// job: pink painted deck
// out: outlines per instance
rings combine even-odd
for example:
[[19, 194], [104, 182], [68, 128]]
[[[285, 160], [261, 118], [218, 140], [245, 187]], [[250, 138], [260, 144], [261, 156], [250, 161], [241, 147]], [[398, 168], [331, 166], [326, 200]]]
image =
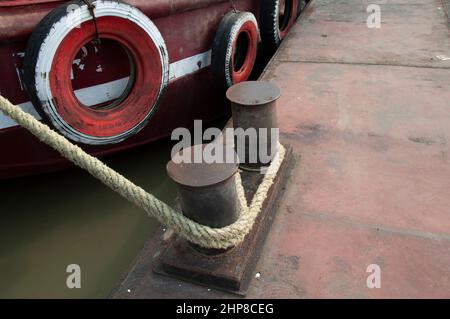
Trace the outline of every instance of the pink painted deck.
[[[381, 6], [382, 24], [380, 29], [369, 29], [366, 25], [368, 1], [339, 1], [315, 0], [286, 41], [264, 77], [280, 85], [283, 95], [279, 103], [279, 119], [284, 140], [293, 146], [299, 158], [259, 264], [260, 280], [256, 280], [250, 297], [295, 297], [405, 298], [450, 297], [450, 57], [450, 34], [447, 18], [440, 0], [390, 1]], [[381, 266], [381, 289], [368, 289], [366, 269], [371, 263]]]
[[[282, 88], [282, 97], [279, 102], [279, 119], [283, 141], [293, 146], [297, 161], [256, 270], [261, 276], [252, 282], [248, 297], [301, 298], [450, 298], [450, 33], [444, 3], [439, 0], [389, 0], [382, 6], [382, 29], [368, 29], [366, 25], [368, 1], [340, 0], [313, 0], [264, 74], [263, 79], [274, 81]], [[135, 265], [135, 277], [124, 282], [131, 292], [117, 296], [142, 298], [155, 297], [223, 297], [227, 295], [175, 280], [155, 276], [143, 263]], [[367, 268], [372, 263], [381, 267], [381, 289], [370, 289], [366, 286]], [[153, 247], [151, 243], [147, 248], [149, 259]]]

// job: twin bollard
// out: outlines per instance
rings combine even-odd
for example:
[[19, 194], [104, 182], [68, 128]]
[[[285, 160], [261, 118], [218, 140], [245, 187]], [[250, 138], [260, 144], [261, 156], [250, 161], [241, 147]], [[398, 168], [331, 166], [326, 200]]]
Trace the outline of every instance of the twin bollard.
[[[269, 154], [271, 160], [275, 156], [278, 144], [278, 136], [272, 136], [272, 131], [277, 129], [276, 102], [280, 96], [280, 90], [274, 83], [261, 81], [249, 81], [232, 86], [227, 92], [227, 98], [231, 102], [233, 126], [235, 130], [240, 129], [245, 132], [253, 128], [253, 139], [251, 132], [247, 135], [243, 134], [235, 134], [234, 148], [224, 143], [223, 155], [233, 152], [235, 160], [222, 163], [206, 163], [203, 159], [195, 162], [195, 154], [202, 154], [206, 145], [196, 145], [181, 151], [167, 164], [167, 172], [170, 178], [177, 184], [181, 209], [185, 216], [201, 224], [216, 228], [226, 227], [238, 220], [240, 210], [235, 180], [239, 164], [242, 169], [258, 171], [264, 166], [271, 165], [269, 163], [262, 161], [259, 154]], [[196, 246], [200, 250], [210, 252], [215, 250], [206, 250]], [[237, 157], [240, 152], [244, 156]]]
[[[214, 228], [221, 228], [231, 225], [239, 219], [241, 210], [241, 188], [237, 186], [236, 174], [241, 168], [241, 179], [248, 202], [255, 195], [265, 177], [263, 168], [268, 167], [276, 154], [279, 143], [276, 110], [276, 102], [280, 95], [280, 89], [272, 83], [259, 81], [257, 82], [246, 82], [235, 85], [228, 90], [227, 97], [231, 103], [234, 132], [234, 145], [230, 144], [231, 137], [227, 136], [224, 143], [214, 145], [223, 149], [222, 154], [233, 154], [230, 161], [230, 156], [224, 156], [225, 161], [205, 161], [202, 155], [213, 144], [196, 145], [185, 149], [174, 155], [167, 165], [167, 174], [176, 183], [178, 190], [178, 205], [184, 215], [196, 222]], [[239, 294], [245, 294], [266, 235], [276, 210], [274, 206], [286, 166], [282, 163], [270, 188], [265, 190], [262, 206], [251, 230], [242, 243], [228, 250], [206, 249], [189, 242], [180, 237], [170, 238], [168, 243], [162, 247], [154, 267], [155, 272], [165, 275], [179, 277], [187, 280]]]

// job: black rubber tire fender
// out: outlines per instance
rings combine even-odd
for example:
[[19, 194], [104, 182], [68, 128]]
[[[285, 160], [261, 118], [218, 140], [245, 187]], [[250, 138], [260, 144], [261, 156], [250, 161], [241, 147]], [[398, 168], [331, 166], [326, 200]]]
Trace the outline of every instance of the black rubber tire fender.
[[298, 6], [299, 8], [299, 0], [285, 0], [285, 4], [288, 11], [288, 16], [285, 17], [282, 23], [284, 28], [280, 30], [279, 9], [279, 0], [262, 0], [260, 10], [260, 29], [263, 48], [269, 56], [275, 52], [293, 25], [299, 13]]
[[[240, 81], [246, 81], [250, 75], [256, 61], [257, 49], [260, 37], [259, 34], [259, 27], [253, 14], [249, 12], [237, 12], [231, 11], [225, 15], [220, 24], [216, 33], [213, 43], [211, 57], [211, 71], [221, 87], [227, 88], [234, 84], [235, 84], [232, 77], [234, 73], [232, 61], [233, 46], [243, 28], [252, 35], [249, 40], [251, 43], [250, 51], [245, 52], [245, 62], [247, 63], [248, 67], [243, 78], [241, 77]], [[251, 31], [248, 27], [242, 26], [251, 21]]]

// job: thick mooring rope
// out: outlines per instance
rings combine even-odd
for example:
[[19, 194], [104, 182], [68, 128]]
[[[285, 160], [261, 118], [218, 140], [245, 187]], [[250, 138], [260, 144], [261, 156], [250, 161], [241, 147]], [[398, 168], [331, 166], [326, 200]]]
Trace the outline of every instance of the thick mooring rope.
[[78, 166], [86, 170], [110, 188], [146, 211], [148, 215], [155, 217], [159, 222], [167, 226], [186, 239], [205, 248], [226, 249], [240, 244], [251, 230], [256, 219], [263, 206], [264, 201], [282, 163], [285, 155], [285, 149], [280, 143], [278, 152], [271, 165], [266, 172], [263, 180], [256, 192], [249, 208], [245, 195], [240, 175], [236, 173], [236, 181], [239, 199], [241, 204], [241, 214], [239, 219], [233, 224], [223, 228], [213, 228], [199, 224], [189, 219], [110, 168], [96, 158], [88, 154], [59, 134], [24, 111], [19, 107], [12, 104], [0, 95], [0, 110], [34, 135], [41, 141], [47, 144]]

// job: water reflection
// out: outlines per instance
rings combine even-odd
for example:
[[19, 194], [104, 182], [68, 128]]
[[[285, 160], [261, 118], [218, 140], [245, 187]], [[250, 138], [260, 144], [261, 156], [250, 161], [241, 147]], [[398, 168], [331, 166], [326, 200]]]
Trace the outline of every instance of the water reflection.
[[[156, 221], [146, 216], [144, 212], [111, 191], [79, 168], [53, 174], [10, 181], [0, 184], [0, 298], [102, 298], [107, 296], [157, 226]], [[170, 158], [171, 142], [164, 140], [119, 155], [105, 161], [112, 167], [165, 202], [172, 203], [176, 195], [175, 185], [166, 178], [165, 165]], [[70, 290], [66, 286], [66, 267], [70, 264], [80, 264], [82, 273], [82, 288]]]

